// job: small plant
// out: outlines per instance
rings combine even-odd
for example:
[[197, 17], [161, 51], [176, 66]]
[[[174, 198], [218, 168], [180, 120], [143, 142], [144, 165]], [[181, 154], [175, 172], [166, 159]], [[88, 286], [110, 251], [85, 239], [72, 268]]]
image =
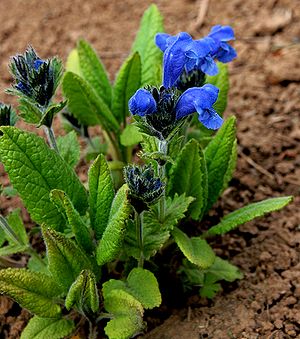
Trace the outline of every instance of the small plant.
[[[226, 107], [228, 87], [227, 63], [236, 57], [236, 50], [227, 42], [235, 38], [231, 26], [214, 26], [206, 38], [195, 40], [186, 32], [171, 36], [163, 32], [162, 18], [156, 6], [152, 5], [145, 13], [131, 53], [121, 68], [113, 86], [109, 81], [103, 65], [89, 44], [82, 40], [68, 58], [67, 71], [63, 76], [62, 87], [66, 100], [54, 105], [52, 101], [62, 75], [62, 63], [56, 58], [41, 60], [31, 46], [24, 54], [14, 57], [11, 62], [11, 71], [15, 81], [10, 93], [19, 96], [19, 117], [29, 123], [44, 127], [48, 140], [48, 144], [41, 137], [15, 127], [16, 115], [11, 107], [0, 104], [0, 157], [9, 176], [14, 192], [20, 196], [32, 219], [40, 228], [46, 251], [38, 253], [33, 249], [18, 210], [0, 218], [0, 255], [5, 256], [20, 252], [30, 255], [27, 268], [8, 268], [0, 270], [0, 291], [10, 296], [34, 315], [22, 333], [21, 339], [58, 339], [70, 335], [84, 320], [89, 328], [89, 338], [96, 338], [105, 334], [111, 339], [126, 339], [143, 332], [145, 328], [143, 317], [144, 311], [158, 307], [163, 300], [159, 289], [161, 266], [160, 257], [176, 255], [178, 273], [185, 287], [198, 286], [202, 297], [212, 298], [221, 288], [220, 280], [231, 281], [243, 278], [238, 268], [216, 255], [208, 241], [210, 237], [224, 234], [253, 219], [286, 206], [292, 197], [273, 198], [248, 205], [225, 216], [217, 225], [204, 229], [201, 222], [227, 186], [233, 175], [237, 158], [237, 148], [235, 118], [231, 117], [224, 121], [222, 115]], [[84, 185], [73, 170], [81, 156], [76, 132], [88, 140], [97, 155], [88, 172], [88, 182]], [[89, 126], [101, 125], [112, 161], [108, 162], [103, 154], [97, 154], [98, 150], [89, 134]], [[72, 132], [56, 139], [52, 129], [53, 117], [59, 112]], [[138, 154], [143, 164], [132, 164], [133, 149], [140, 143]], [[200, 226], [193, 230], [188, 226], [192, 219]], [[120, 176], [111, 176], [116, 168]]]

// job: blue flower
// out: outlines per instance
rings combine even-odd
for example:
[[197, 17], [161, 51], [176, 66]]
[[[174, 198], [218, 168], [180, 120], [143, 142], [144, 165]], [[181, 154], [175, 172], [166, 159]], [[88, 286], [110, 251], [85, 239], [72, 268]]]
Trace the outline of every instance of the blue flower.
[[233, 28], [229, 26], [225, 26], [217, 25], [213, 27], [212, 28], [208, 36], [210, 38], [214, 40], [216, 44], [215, 50], [214, 53], [215, 58], [224, 63], [226, 63], [232, 61], [237, 55], [237, 54], [234, 48], [228, 44], [228, 41], [233, 40], [235, 39], [234, 34]]
[[221, 127], [223, 120], [217, 113], [213, 107], [213, 104], [217, 101], [219, 89], [211, 84], [207, 84], [202, 87], [191, 88], [185, 91], [180, 97], [177, 103], [175, 108], [176, 114], [176, 118], [180, 119], [189, 115], [197, 111], [198, 115], [199, 115], [198, 119], [206, 128], [211, 129], [217, 129]]
[[130, 112], [134, 115], [138, 115], [142, 117], [146, 115], [154, 113], [156, 110], [156, 102], [151, 93], [145, 89], [140, 89], [136, 91], [136, 92], [130, 99], [128, 104]]
[[225, 26], [217, 25], [212, 28], [208, 36], [202, 39], [194, 40], [192, 38], [188, 33], [182, 32], [174, 36], [164, 33], [157, 34], [155, 40], [157, 46], [164, 52], [163, 63], [163, 84], [166, 89], [180, 84], [180, 78], [184, 73], [188, 74], [196, 70], [212, 76], [218, 74], [218, 68], [215, 61], [216, 60], [226, 63], [233, 59], [237, 56], [235, 49], [228, 44], [228, 41], [235, 39], [233, 29], [229, 26]]
[[192, 42], [192, 37], [188, 33], [182, 32], [175, 37], [170, 37], [166, 39], [165, 44], [161, 44], [165, 49], [163, 59], [163, 85], [165, 88], [169, 88], [173, 86], [183, 72], [185, 65], [187, 61], [187, 57], [185, 53], [188, 49], [189, 44]]

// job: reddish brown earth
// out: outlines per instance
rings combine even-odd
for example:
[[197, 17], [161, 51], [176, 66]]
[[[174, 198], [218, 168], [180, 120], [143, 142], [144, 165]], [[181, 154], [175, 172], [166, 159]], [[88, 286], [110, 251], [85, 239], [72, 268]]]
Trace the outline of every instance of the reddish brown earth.
[[[209, 303], [196, 295], [188, 299], [183, 308], [171, 310], [171, 316], [165, 321], [153, 318], [149, 319], [149, 326], [160, 325], [144, 336], [150, 339], [238, 338], [242, 339], [267, 338], [300, 338], [300, 267], [299, 258], [300, 230], [300, 0], [227, 0], [209, 1], [175, 0], [170, 1], [155, 1], [165, 18], [165, 28], [167, 32], [174, 34], [180, 31], [188, 31], [196, 37], [206, 34], [213, 24], [230, 24], [236, 30], [238, 59], [230, 64], [231, 88], [226, 116], [233, 114], [238, 118], [239, 157], [237, 170], [231, 184], [211, 214], [221, 216], [251, 201], [255, 201], [274, 196], [295, 195], [294, 202], [282, 211], [247, 224], [230, 234], [215, 240], [213, 245], [217, 253], [224, 258], [228, 258], [243, 271], [245, 278], [237, 283], [224, 285], [224, 291]], [[66, 0], [62, 2], [57, 0], [0, 0], [0, 85], [1, 89], [0, 100], [11, 101], [2, 91], [10, 82], [7, 64], [9, 56], [23, 51], [29, 42], [36, 48], [42, 57], [58, 55], [64, 59], [80, 37], [88, 39], [100, 54], [112, 78], [131, 47], [140, 17], [151, 1]], [[30, 315], [4, 296], [0, 297], [0, 336], [7, 338], [18, 338]], [[14, 200], [5, 201], [1, 198], [1, 213], [21, 203]], [[199, 11], [203, 8], [208, 4], [202, 27], [196, 24]], [[1, 182], [7, 185], [7, 179], [2, 173]]]

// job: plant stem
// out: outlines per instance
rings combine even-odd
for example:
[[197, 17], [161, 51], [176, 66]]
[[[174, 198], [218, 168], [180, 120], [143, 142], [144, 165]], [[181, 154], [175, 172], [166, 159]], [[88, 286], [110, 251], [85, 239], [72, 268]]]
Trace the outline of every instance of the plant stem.
[[140, 256], [138, 262], [138, 267], [140, 267], [142, 268], [144, 264], [143, 241], [143, 212], [139, 213], [136, 210], [135, 212], [135, 217], [136, 233], [138, 244], [138, 246], [140, 250]]
[[[165, 213], [166, 205], [165, 201], [166, 201], [165, 193], [164, 191], [159, 201], [159, 218], [160, 222], [163, 222], [165, 218]], [[165, 161], [163, 161], [163, 163], [158, 162], [158, 174], [162, 182], [163, 181], [164, 182], [165, 181], [166, 173], [165, 165]], [[167, 141], [163, 140], [164, 141], [160, 140], [158, 143], [158, 151], [164, 155], [166, 156], [167, 155], [168, 147]]]
[[50, 127], [44, 126], [44, 130], [47, 137], [48, 142], [51, 148], [55, 150], [58, 154], [59, 152], [56, 141], [53, 129], [51, 128], [53, 127]]

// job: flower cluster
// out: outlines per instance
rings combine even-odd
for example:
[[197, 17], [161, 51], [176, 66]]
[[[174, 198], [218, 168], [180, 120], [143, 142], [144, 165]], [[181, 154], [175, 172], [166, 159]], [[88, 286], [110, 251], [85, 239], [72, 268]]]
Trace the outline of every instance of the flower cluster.
[[236, 57], [236, 52], [233, 47], [229, 45], [228, 41], [233, 40], [234, 36], [233, 29], [229, 26], [222, 26], [218, 25], [213, 27], [207, 37], [195, 41], [188, 33], [182, 32], [175, 36], [163, 33], [156, 34], [156, 45], [164, 52], [163, 61], [163, 84], [160, 89], [152, 88], [147, 88], [139, 89], [129, 101], [129, 109], [133, 115], [141, 117], [144, 123], [153, 130], [157, 132], [158, 137], [165, 139], [180, 121], [184, 118], [192, 114], [196, 111], [200, 122], [208, 129], [217, 129], [223, 124], [223, 119], [218, 115], [213, 106], [217, 100], [219, 89], [211, 84], [205, 84], [205, 75], [216, 75], [219, 71], [215, 60], [226, 63], [232, 60]]
[[135, 209], [139, 212], [147, 208], [147, 205], [154, 203], [160, 198], [164, 191], [164, 185], [160, 178], [155, 176], [154, 170], [151, 165], [146, 165], [142, 167], [134, 165], [129, 165], [124, 168], [124, 177], [127, 184], [129, 188], [129, 194], [131, 202]]
[[36, 103], [41, 107], [47, 107], [49, 104], [56, 90], [61, 73], [61, 65], [56, 58], [45, 60], [41, 60], [33, 48], [29, 47], [23, 55], [17, 55], [12, 58], [10, 66], [11, 72], [15, 80], [14, 90], [22, 97], [25, 97]]

